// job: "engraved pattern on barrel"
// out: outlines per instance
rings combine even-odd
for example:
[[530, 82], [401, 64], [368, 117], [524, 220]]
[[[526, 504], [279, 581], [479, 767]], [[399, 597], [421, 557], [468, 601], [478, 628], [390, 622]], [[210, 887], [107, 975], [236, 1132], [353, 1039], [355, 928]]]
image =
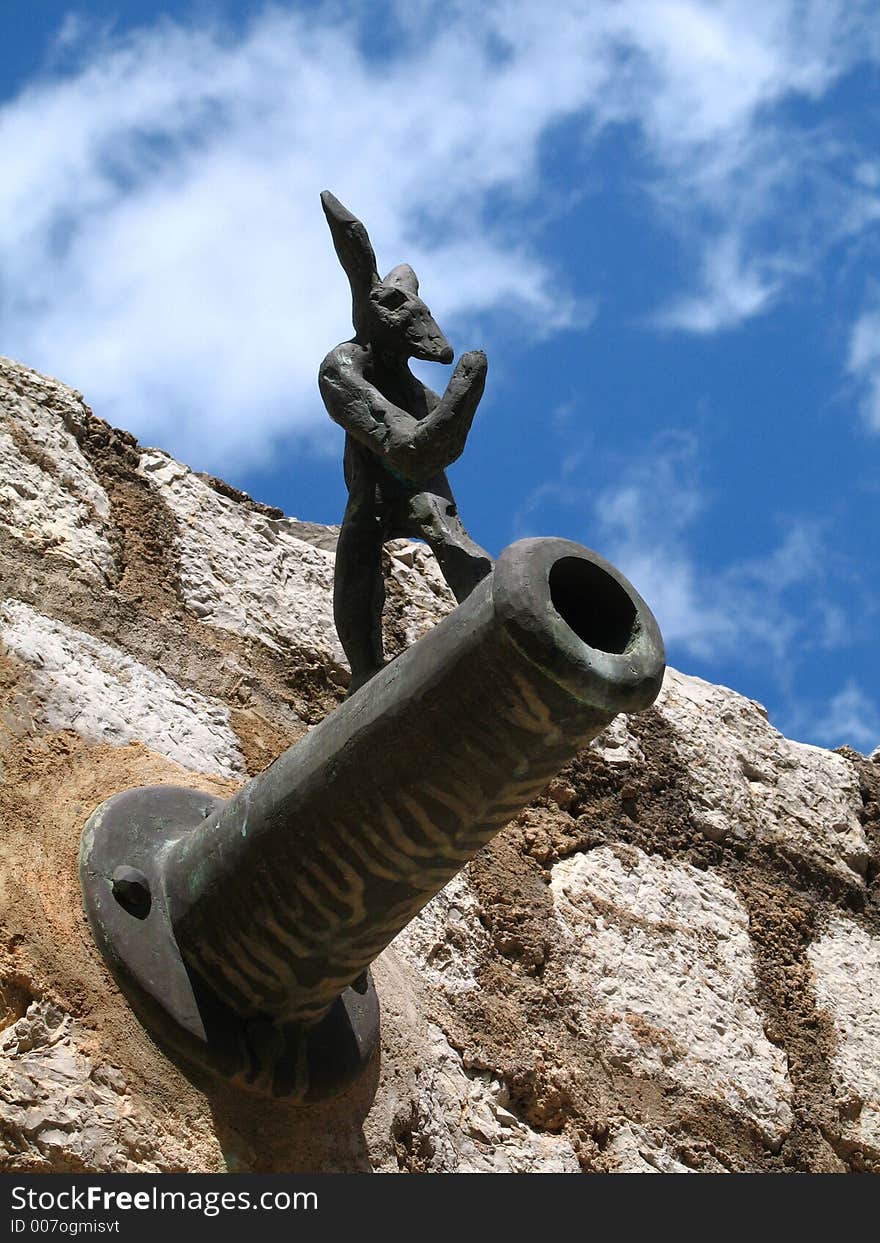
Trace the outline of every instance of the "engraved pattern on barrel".
[[652, 704], [661, 686], [665, 659], [660, 633], [649, 609], [621, 573], [595, 553], [564, 539], [530, 539], [512, 545], [466, 601], [168, 852], [164, 870], [169, 911], [183, 958], [233, 1010], [244, 1016], [269, 1015], [276, 1021], [314, 1022], [469, 859], [546, 786], [551, 777], [620, 711], [638, 711]]

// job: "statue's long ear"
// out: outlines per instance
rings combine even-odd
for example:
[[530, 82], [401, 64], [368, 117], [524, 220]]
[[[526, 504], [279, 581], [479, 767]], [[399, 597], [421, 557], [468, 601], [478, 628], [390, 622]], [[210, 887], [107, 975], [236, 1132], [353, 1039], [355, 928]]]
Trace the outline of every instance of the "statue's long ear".
[[404, 263], [396, 266], [383, 278], [383, 284], [390, 285], [400, 288], [410, 294], [418, 295], [419, 283], [416, 274], [410, 265]]
[[329, 191], [323, 191], [320, 196], [338, 258], [349, 279], [355, 300], [366, 297], [372, 287], [379, 279], [374, 252], [365, 226]]

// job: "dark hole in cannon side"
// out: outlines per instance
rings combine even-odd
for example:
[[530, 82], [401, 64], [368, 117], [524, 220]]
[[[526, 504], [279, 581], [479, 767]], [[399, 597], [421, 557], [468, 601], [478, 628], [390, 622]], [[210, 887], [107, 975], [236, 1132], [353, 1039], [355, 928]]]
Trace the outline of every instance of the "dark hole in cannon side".
[[589, 646], [608, 653], [624, 653], [635, 637], [637, 612], [634, 604], [627, 593], [613, 577], [592, 562], [578, 557], [564, 557], [554, 562], [549, 575], [550, 594], [554, 608], [571, 629]]

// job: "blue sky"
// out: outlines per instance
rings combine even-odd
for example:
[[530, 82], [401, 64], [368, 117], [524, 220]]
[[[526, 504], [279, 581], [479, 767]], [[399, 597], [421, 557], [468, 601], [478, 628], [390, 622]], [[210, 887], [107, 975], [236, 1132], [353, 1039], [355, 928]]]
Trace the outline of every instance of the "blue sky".
[[[457, 353], [482, 346], [489, 356], [489, 383], [464, 456], [449, 472], [466, 526], [493, 553], [523, 534], [562, 534], [593, 546], [628, 573], [658, 615], [672, 664], [765, 702], [773, 722], [796, 739], [869, 751], [879, 744], [880, 476], [880, 15], [875, 2], [641, 0], [473, 3], [70, 4], [3, 4], [5, 49], [0, 78], [0, 351], [82, 388], [96, 413], [300, 518], [332, 523], [342, 516], [341, 433], [327, 418], [315, 386], [320, 358], [350, 332], [348, 287], [334, 255], [317, 196], [326, 186], [367, 222], [382, 270], [406, 260]], [[419, 374], [441, 390], [449, 371], [422, 363]]]

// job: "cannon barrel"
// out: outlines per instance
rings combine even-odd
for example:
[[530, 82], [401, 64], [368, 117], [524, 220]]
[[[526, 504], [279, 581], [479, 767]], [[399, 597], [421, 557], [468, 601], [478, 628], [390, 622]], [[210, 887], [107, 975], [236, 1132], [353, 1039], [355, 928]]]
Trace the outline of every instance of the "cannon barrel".
[[[377, 1014], [367, 967], [395, 936], [492, 836], [538, 794], [556, 772], [618, 713], [646, 709], [659, 693], [664, 667], [663, 643], [651, 612], [626, 579], [600, 556], [568, 540], [530, 539], [511, 545], [468, 599], [229, 800], [223, 803], [185, 791], [129, 791], [99, 808], [87, 826], [82, 856], [92, 874], [104, 820], [150, 823], [136, 832], [137, 850], [115, 850], [103, 863], [105, 882], [86, 888], [86, 905], [98, 938], [124, 984], [137, 993], [141, 1011], [173, 1010], [174, 1027], [190, 1033], [182, 1051], [192, 1057], [194, 1039], [211, 1068], [262, 1089], [306, 1100], [325, 1094], [362, 1067], [376, 1041]], [[153, 965], [132, 970], [130, 945], [122, 952], [105, 916], [120, 921], [120, 911], [144, 925], [156, 915], [160, 938], [171, 939], [179, 989], [170, 1002]], [[134, 816], [133, 794], [147, 813]], [[333, 1058], [350, 1067], [337, 1076]]]

